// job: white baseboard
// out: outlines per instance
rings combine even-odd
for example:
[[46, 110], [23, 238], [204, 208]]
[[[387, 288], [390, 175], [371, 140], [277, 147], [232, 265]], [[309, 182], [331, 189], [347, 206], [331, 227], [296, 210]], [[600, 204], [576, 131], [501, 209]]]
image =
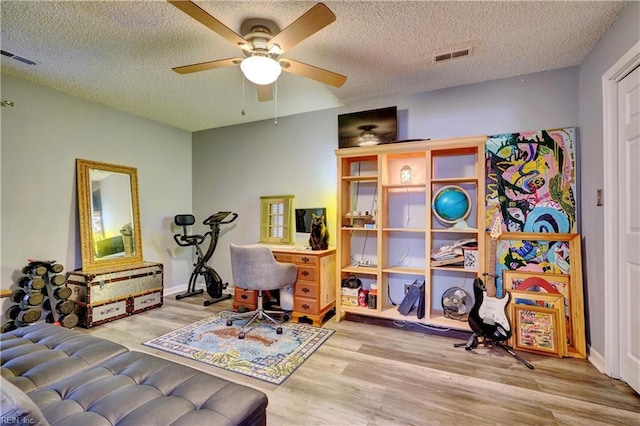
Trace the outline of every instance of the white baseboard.
[[604, 374], [608, 374], [605, 371], [605, 364], [604, 357], [598, 352], [590, 346], [588, 348], [589, 357], [588, 355], [588, 361], [600, 372]]
[[164, 296], [168, 296], [180, 293], [181, 292], [185, 291], [186, 287], [187, 287], [187, 283], [181, 285], [168, 287], [164, 287], [163, 294]]

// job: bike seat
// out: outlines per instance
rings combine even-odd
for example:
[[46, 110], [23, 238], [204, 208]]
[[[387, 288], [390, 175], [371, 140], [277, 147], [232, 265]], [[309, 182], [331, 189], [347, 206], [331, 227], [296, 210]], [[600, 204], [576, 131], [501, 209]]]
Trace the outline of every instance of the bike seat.
[[174, 223], [179, 226], [190, 226], [194, 224], [195, 222], [195, 218], [193, 215], [189, 214], [179, 214], [181, 215], [176, 215], [174, 218]]

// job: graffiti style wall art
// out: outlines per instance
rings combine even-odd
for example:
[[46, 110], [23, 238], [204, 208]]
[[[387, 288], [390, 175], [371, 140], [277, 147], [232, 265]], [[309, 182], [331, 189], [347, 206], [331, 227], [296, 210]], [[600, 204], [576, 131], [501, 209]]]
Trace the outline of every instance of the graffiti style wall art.
[[568, 233], [577, 232], [575, 193], [576, 187], [575, 128], [560, 129], [496, 135], [488, 137], [486, 145], [486, 226], [489, 230], [497, 215], [502, 217], [502, 224], [504, 232]]

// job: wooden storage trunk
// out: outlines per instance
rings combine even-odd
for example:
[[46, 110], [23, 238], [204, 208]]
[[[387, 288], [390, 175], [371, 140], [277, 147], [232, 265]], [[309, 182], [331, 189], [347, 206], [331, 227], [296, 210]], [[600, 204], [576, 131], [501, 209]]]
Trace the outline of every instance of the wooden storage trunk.
[[146, 262], [139, 265], [108, 269], [90, 272], [74, 271], [67, 274], [67, 286], [73, 291], [70, 299], [76, 303], [76, 313], [79, 318], [79, 325], [88, 328], [154, 308], [162, 306], [163, 302], [163, 265], [159, 263]]

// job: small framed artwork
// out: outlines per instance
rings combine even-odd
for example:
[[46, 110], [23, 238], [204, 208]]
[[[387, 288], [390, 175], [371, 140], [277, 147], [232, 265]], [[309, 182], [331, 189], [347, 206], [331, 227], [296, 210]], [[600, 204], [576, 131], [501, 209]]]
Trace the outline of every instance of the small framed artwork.
[[559, 314], [557, 309], [537, 306], [514, 304], [512, 306], [512, 316], [515, 330], [514, 349], [535, 353], [560, 357], [562, 356], [562, 347], [560, 334]]
[[570, 283], [570, 276], [562, 274], [551, 274], [539, 272], [505, 270], [503, 273], [503, 282], [505, 290], [510, 291], [516, 290], [519, 291], [534, 292], [551, 295], [562, 296], [563, 308], [559, 311], [564, 314], [565, 333], [565, 339], [567, 343], [567, 352], [574, 352], [577, 350], [575, 342], [579, 339], [572, 314], [572, 291]]
[[[564, 297], [560, 294], [512, 290], [509, 292], [511, 295], [511, 305], [519, 305], [539, 307], [549, 308], [557, 311], [558, 323], [557, 331], [560, 344], [561, 356], [567, 355], [566, 318], [564, 314], [565, 310], [565, 302]], [[512, 346], [515, 343], [511, 342]]]

